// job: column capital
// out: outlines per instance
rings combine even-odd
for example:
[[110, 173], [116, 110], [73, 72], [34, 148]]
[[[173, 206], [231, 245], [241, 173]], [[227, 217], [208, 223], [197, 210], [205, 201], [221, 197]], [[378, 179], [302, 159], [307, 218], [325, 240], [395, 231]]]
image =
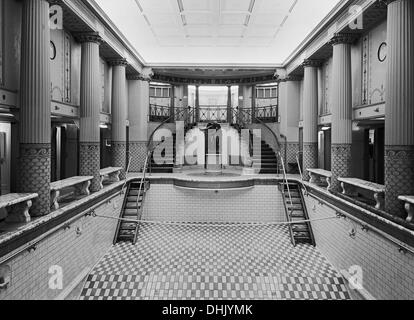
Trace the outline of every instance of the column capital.
[[288, 76], [287, 76], [278, 80], [280, 82], [299, 81], [302, 81], [303, 80], [303, 76], [297, 75], [290, 75]]
[[112, 66], [122, 66], [126, 67], [128, 64], [127, 60], [124, 58], [114, 58], [116, 59], [112, 59], [108, 60], [108, 64]]
[[342, 44], [352, 44], [358, 39], [360, 35], [355, 33], [335, 33], [333, 37], [329, 42], [329, 44], [333, 45]]
[[398, 1], [396, 0], [379, 0], [379, 3], [383, 5], [387, 6], [393, 2]]
[[82, 33], [75, 33], [74, 36], [77, 42], [84, 43], [90, 42], [100, 44], [104, 43], [104, 41], [98, 32], [86, 32]]
[[321, 60], [305, 59], [302, 64], [302, 65], [304, 68], [309, 67], [320, 67], [322, 65], [322, 61]]

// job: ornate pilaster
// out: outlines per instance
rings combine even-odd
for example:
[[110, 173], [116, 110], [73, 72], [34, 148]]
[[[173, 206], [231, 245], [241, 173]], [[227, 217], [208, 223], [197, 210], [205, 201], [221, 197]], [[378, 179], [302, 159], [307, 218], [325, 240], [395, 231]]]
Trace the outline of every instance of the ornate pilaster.
[[50, 212], [50, 195], [51, 147], [50, 74], [49, 48], [50, 44], [49, 19], [49, 3], [44, 0], [24, 0], [22, 6], [21, 54], [20, 83], [20, 148], [19, 171], [19, 191], [23, 193], [38, 193], [39, 197], [33, 201], [33, 206], [30, 212], [30, 216], [44, 216]]
[[128, 98], [129, 120], [129, 152], [131, 159], [131, 163], [130, 172], [140, 172], [142, 171], [147, 154], [148, 127], [149, 93], [149, 83], [140, 76], [128, 76]]
[[398, 195], [414, 195], [414, 78], [414, 2], [410, 0], [401, 0], [397, 1], [388, 1], [388, 18], [387, 22], [388, 42], [388, 51], [387, 58], [388, 62], [387, 81], [386, 117], [385, 134], [385, 174], [386, 196], [386, 210], [391, 214], [405, 218], [406, 214], [402, 202], [398, 200]]
[[80, 147], [79, 151], [80, 161], [80, 165], [79, 172], [81, 176], [94, 176], [90, 188], [93, 193], [101, 189], [100, 179], [100, 128], [99, 130], [101, 102], [100, 91], [99, 52], [99, 46], [102, 40], [97, 33], [85, 33], [77, 35], [77, 40], [82, 43], [81, 66], [80, 106]]
[[121, 167], [124, 169], [120, 175], [121, 180], [125, 178], [126, 162], [127, 164], [126, 153], [126, 132], [127, 116], [128, 100], [126, 95], [127, 91], [126, 82], [126, 67], [128, 63], [125, 59], [118, 59], [110, 61], [110, 63], [113, 67], [112, 74], [113, 74], [112, 93], [112, 165], [115, 167]]
[[356, 41], [356, 34], [336, 34], [330, 42], [333, 46], [332, 93], [331, 99], [332, 111], [332, 135], [331, 158], [332, 182], [331, 190], [336, 191], [340, 191], [341, 187], [337, 178], [340, 177], [346, 178], [351, 176], [352, 163], [351, 159], [352, 131], [352, 83], [351, 60], [351, 44]]
[[307, 169], [312, 168], [318, 168], [318, 74], [317, 70], [320, 65], [320, 61], [310, 60], [305, 60], [303, 64], [304, 70], [304, 83], [303, 106], [303, 171], [305, 180], [309, 180]]
[[231, 124], [232, 122], [233, 117], [232, 112], [232, 97], [231, 86], [228, 86], [227, 103], [227, 122]]

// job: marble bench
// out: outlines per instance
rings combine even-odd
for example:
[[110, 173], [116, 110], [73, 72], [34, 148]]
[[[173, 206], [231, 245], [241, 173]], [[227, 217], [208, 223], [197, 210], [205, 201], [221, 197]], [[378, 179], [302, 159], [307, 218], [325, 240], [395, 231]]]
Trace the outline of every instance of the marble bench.
[[321, 169], [307, 169], [311, 178], [310, 180], [310, 184], [311, 183], [317, 184], [321, 177], [323, 177], [327, 183], [328, 184], [327, 188], [328, 192], [331, 186], [332, 173], [329, 171], [328, 171]]
[[32, 200], [38, 197], [38, 194], [35, 193], [31, 194], [22, 194], [18, 193], [16, 194], [7, 194], [0, 197], [0, 209], [6, 209], [7, 215], [5, 222], [10, 223], [30, 222], [31, 218], [29, 214], [29, 211], [32, 205]]
[[414, 196], [400, 196], [398, 199], [404, 202], [405, 202], [405, 210], [407, 211], [408, 215], [406, 220], [410, 223], [414, 222]]
[[95, 177], [91, 176], [76, 176], [78, 177], [73, 177], [63, 180], [51, 183], [50, 187], [51, 195], [51, 203], [52, 209], [56, 210], [60, 207], [58, 202], [60, 193], [63, 189], [74, 188], [75, 190], [75, 195], [80, 196], [86, 196], [90, 195], [89, 188], [91, 184], [91, 180]]
[[362, 189], [373, 193], [376, 204], [375, 208], [379, 210], [383, 210], [385, 201], [384, 199], [385, 191], [385, 187], [386, 186], [359, 179], [353, 178], [338, 178], [338, 181], [341, 182], [341, 186], [343, 190], [343, 195], [349, 195], [353, 193], [347, 188], [354, 187]]
[[105, 178], [108, 177], [110, 182], [116, 182], [120, 181], [119, 175], [123, 169], [122, 167], [109, 167], [100, 170], [100, 178], [101, 176], [100, 184], [102, 189], [103, 187], [103, 183]]

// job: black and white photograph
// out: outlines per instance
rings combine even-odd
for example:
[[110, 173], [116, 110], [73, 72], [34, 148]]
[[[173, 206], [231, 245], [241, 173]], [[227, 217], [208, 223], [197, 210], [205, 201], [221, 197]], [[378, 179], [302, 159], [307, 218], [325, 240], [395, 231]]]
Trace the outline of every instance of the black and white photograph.
[[[0, 306], [7, 301], [63, 301], [86, 305], [94, 301], [117, 300], [130, 302], [137, 319], [270, 319], [265, 314], [289, 301], [302, 302], [408, 301], [414, 299], [414, 0], [0, 0]], [[289, 314], [300, 312], [302, 308], [289, 305]]]

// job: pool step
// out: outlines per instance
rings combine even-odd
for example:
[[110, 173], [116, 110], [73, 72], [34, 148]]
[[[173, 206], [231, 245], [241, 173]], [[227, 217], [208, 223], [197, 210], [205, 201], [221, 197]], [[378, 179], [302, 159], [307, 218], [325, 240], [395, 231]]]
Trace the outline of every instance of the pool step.
[[282, 196], [287, 217], [289, 222], [293, 222], [289, 227], [293, 245], [300, 243], [305, 243], [315, 245], [315, 242], [310, 222], [303, 222], [309, 220], [309, 218], [302, 194], [301, 188], [297, 183], [293, 183], [289, 182], [289, 189], [285, 182], [281, 184], [281, 188]]
[[141, 190], [140, 189], [141, 181], [137, 182], [136, 181], [130, 183], [127, 190], [127, 194], [125, 198], [122, 210], [121, 217], [123, 219], [127, 219], [132, 221], [120, 220], [118, 224], [117, 232], [115, 238], [114, 243], [125, 242], [134, 242], [138, 231], [139, 224], [132, 220], [140, 220], [140, 214], [143, 203], [145, 197], [145, 193], [150, 187], [149, 181], [145, 181]]

